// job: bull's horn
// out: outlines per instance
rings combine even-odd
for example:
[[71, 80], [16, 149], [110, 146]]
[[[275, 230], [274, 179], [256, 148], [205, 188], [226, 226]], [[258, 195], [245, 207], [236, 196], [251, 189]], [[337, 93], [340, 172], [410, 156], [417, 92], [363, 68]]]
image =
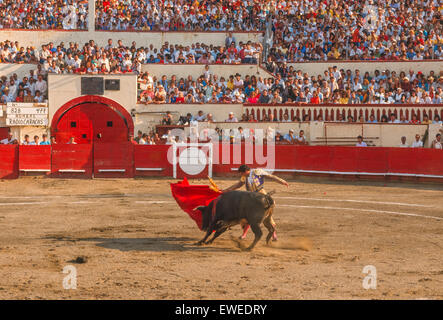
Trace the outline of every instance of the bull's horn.
[[199, 211], [203, 212], [206, 207], [207, 206], [198, 206], [194, 208], [193, 211], [199, 210]]

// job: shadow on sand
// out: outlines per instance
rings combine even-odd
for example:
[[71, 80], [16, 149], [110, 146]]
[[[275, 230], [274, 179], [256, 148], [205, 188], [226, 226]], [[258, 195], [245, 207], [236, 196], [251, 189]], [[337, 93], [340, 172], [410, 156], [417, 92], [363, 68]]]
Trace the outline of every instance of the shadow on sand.
[[199, 240], [186, 237], [169, 237], [147, 238], [70, 238], [65, 238], [53, 237], [52, 240], [63, 241], [79, 241], [96, 242], [96, 246], [108, 249], [111, 249], [123, 251], [140, 251], [163, 252], [171, 252], [175, 251], [179, 252], [188, 251], [215, 252], [238, 252], [239, 250], [235, 248], [224, 247], [219, 247], [214, 245], [206, 246], [198, 246], [194, 244]]

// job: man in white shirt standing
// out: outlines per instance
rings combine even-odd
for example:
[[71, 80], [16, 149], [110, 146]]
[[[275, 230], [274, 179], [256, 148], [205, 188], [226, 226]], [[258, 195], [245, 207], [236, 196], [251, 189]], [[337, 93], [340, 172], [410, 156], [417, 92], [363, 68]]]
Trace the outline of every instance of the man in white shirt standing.
[[73, 137], [71, 137], [69, 141], [69, 142], [66, 143], [68, 144], [78, 144], [75, 142], [75, 138]]
[[6, 138], [0, 141], [0, 144], [12, 144], [17, 140], [13, 138], [13, 136], [12, 132], [9, 132], [8, 134], [8, 138]]
[[411, 147], [414, 148], [423, 148], [423, 143], [420, 139], [420, 135], [418, 134], [416, 134], [415, 139], [416, 140], [412, 143]]
[[407, 137], [403, 136], [401, 138], [401, 145], [400, 143], [399, 147], [404, 148], [409, 148], [409, 146], [406, 142], [406, 138]]
[[430, 148], [435, 149], [443, 150], [443, 143], [441, 139], [441, 135], [439, 132], [437, 135], [436, 133], [436, 137], [434, 141], [433, 139], [431, 146], [433, 146]]
[[139, 140], [138, 144], [143, 145], [147, 144], [147, 134], [143, 134], [141, 138]]
[[39, 90], [43, 97], [46, 93], [47, 89], [47, 85], [45, 79], [44, 81], [42, 75], [39, 75], [38, 78], [37, 82], [35, 84], [35, 89], [36, 91]]
[[235, 117], [233, 112], [230, 112], [227, 120], [224, 121], [227, 122], [238, 122], [237, 118]]

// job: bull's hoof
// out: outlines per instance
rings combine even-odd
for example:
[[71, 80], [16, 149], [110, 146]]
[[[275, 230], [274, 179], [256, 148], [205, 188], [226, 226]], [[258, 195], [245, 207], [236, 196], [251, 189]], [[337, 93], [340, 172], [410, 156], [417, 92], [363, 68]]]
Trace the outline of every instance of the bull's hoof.
[[243, 250], [243, 251], [250, 252], [252, 251], [254, 247], [250, 247], [252, 246], [248, 247], [244, 249]]
[[193, 245], [200, 246], [204, 245], [204, 242], [203, 241], [199, 241], [197, 242]]

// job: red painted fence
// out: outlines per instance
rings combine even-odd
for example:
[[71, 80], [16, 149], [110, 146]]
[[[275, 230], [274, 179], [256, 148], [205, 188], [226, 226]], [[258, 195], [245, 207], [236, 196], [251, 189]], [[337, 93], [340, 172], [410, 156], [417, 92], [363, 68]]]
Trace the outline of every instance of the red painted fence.
[[134, 177], [134, 164], [133, 160], [134, 154], [134, 145], [130, 142], [123, 143], [98, 143], [94, 144], [94, 177], [109, 178], [127, 178]]
[[93, 153], [92, 144], [57, 144], [52, 146], [52, 165], [51, 176], [55, 177], [68, 178], [74, 177], [81, 178], [91, 178], [93, 175]]
[[51, 145], [19, 145], [19, 170], [21, 174], [29, 172], [39, 172], [47, 174], [51, 172]]
[[0, 145], [0, 179], [13, 179], [18, 178], [19, 174], [19, 150], [18, 145]]
[[171, 145], [134, 145], [134, 162], [135, 176], [141, 177], [158, 176], [165, 176], [169, 177], [173, 175], [173, 170], [172, 165], [169, 164], [168, 159], [168, 151]]
[[[252, 167], [275, 168], [275, 173], [292, 174], [309, 174], [337, 175], [355, 177], [390, 177], [435, 179], [443, 183], [443, 151], [430, 149], [369, 147], [365, 148], [330, 146], [303, 146], [277, 145], [274, 150], [264, 146], [256, 146], [249, 144], [236, 145], [214, 145], [212, 173], [216, 176], [234, 175], [240, 164], [245, 163]], [[168, 157], [169, 145], [134, 145], [130, 144], [118, 145], [101, 145], [80, 144], [76, 145], [28, 146], [0, 145], [0, 178], [18, 178], [20, 170], [48, 172], [54, 177], [122, 177], [151, 176], [172, 177], [174, 172], [172, 162]], [[275, 163], [266, 157], [275, 152]]]
[[411, 176], [435, 178], [443, 178], [443, 151], [430, 149], [394, 148], [377, 147], [373, 148], [369, 147], [365, 148], [353, 147], [327, 146], [277, 146], [276, 159], [276, 171], [302, 173], [321, 173], [326, 174], [390, 176]]

